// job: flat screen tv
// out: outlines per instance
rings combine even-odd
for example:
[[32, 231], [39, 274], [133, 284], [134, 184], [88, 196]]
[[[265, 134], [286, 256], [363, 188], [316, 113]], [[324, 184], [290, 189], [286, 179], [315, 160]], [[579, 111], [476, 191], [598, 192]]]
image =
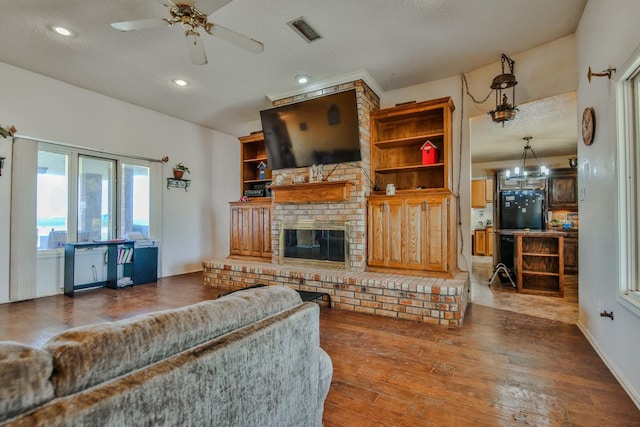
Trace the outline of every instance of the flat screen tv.
[[269, 109], [260, 112], [268, 164], [269, 168], [273, 170], [324, 164], [343, 163], [361, 160], [357, 103], [355, 89]]

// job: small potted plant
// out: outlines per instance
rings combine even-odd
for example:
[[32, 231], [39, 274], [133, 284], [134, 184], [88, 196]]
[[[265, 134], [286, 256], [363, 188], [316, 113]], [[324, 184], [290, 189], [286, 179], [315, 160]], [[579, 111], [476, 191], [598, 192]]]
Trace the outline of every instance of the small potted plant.
[[173, 174], [175, 179], [183, 179], [184, 172], [190, 174], [190, 169], [181, 162], [179, 162], [174, 166], [173, 170]]

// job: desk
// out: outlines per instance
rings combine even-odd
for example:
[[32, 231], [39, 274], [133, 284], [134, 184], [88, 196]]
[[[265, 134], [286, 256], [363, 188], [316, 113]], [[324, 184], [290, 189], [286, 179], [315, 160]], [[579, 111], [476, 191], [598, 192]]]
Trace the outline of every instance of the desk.
[[[132, 256], [130, 262], [126, 261], [122, 262], [118, 259], [120, 251], [129, 249], [133, 251], [134, 245], [134, 241], [128, 240], [112, 240], [110, 241], [82, 242], [65, 244], [65, 263], [64, 294], [70, 297], [74, 297], [74, 292], [78, 290], [105, 286], [114, 289], [118, 289], [118, 266], [122, 264], [122, 276], [133, 277], [133, 265]], [[107, 247], [107, 280], [82, 284], [75, 284], [75, 266], [76, 250], [83, 249], [99, 248], [102, 247]]]

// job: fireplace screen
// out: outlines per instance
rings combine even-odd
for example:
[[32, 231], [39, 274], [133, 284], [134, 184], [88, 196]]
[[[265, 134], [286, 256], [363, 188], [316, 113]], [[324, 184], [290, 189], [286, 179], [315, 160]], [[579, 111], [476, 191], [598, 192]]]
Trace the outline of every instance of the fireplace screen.
[[281, 228], [279, 250], [281, 264], [291, 264], [311, 267], [316, 266], [322, 266], [332, 268], [347, 268], [349, 259], [348, 239], [348, 223], [333, 221], [298, 221], [294, 223], [284, 223]]

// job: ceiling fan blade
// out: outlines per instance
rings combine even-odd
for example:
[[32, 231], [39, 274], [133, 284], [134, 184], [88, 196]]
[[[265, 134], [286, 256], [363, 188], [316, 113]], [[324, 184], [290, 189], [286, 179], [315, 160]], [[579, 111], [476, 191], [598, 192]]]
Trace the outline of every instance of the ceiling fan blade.
[[202, 14], [209, 15], [221, 8], [232, 0], [196, 0], [195, 6]]
[[202, 42], [198, 33], [194, 31], [187, 31], [185, 34], [187, 41], [188, 49], [190, 54], [191, 62], [195, 65], [202, 65], [207, 64], [207, 60], [205, 50]]
[[120, 22], [110, 24], [115, 29], [121, 31], [130, 31], [147, 29], [159, 27], [168, 25], [167, 21], [159, 18], [150, 18], [141, 20]]
[[207, 32], [224, 40], [254, 53], [261, 53], [264, 49], [263, 43], [216, 24], [210, 24], [212, 25], [206, 28]]
[[192, 6], [195, 2], [197, 0], [157, 0], [160, 1], [164, 6], [169, 7], [173, 7], [177, 5], [178, 4], [187, 4]]

